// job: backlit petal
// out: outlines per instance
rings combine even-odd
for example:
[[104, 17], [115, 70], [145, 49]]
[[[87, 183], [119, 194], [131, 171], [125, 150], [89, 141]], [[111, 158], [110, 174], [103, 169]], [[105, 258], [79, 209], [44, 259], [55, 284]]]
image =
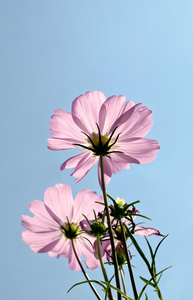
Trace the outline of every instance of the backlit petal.
[[81, 95], [74, 100], [72, 104], [72, 115], [73, 119], [77, 126], [81, 128], [81, 130], [88, 134], [89, 135], [93, 132], [98, 132], [97, 128], [96, 123], [99, 124], [99, 114], [100, 108], [103, 103], [106, 99], [103, 93], [96, 91], [92, 92], [88, 92], [84, 95]]
[[152, 162], [155, 159], [157, 151], [160, 149], [159, 143], [157, 141], [145, 138], [135, 138], [131, 139], [128, 139], [123, 142], [119, 142], [120, 150], [127, 155], [137, 160], [140, 164], [144, 164]]

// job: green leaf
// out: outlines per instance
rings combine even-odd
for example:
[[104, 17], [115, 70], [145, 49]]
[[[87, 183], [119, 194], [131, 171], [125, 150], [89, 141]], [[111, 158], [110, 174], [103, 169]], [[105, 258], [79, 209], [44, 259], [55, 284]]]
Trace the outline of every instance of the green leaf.
[[135, 204], [140, 203], [140, 200], [136, 200], [138, 201], [135, 201], [126, 205], [129, 207], [130, 206], [134, 206]]
[[110, 284], [108, 283], [110, 282], [101, 281], [102, 283], [107, 285], [108, 287], [109, 289], [109, 287], [115, 290], [127, 299], [130, 300], [135, 300], [131, 298], [124, 294], [122, 291]]
[[[161, 274], [166, 270], [170, 268], [172, 266], [170, 266], [166, 268], [156, 274], [145, 284], [140, 293], [137, 299], [137, 300], [141, 300], [140, 299], [144, 291], [148, 285], [152, 285], [149, 283], [160, 274]], [[140, 278], [143, 280], [141, 277]]]
[[155, 258], [155, 257], [159, 248], [161, 244], [168, 235], [164, 236], [164, 237], [158, 244], [155, 250], [154, 255], [154, 260]]
[[145, 282], [146, 284], [147, 282], [149, 286], [150, 284], [154, 289], [155, 287], [155, 285], [154, 284], [150, 282], [146, 279], [141, 276], [139, 276], [141, 280]]
[[90, 227], [91, 225], [91, 224], [88, 219], [84, 214], [82, 214], [88, 223]]
[[136, 216], [141, 217], [146, 219], [151, 220], [151, 219], [145, 216], [144, 215], [131, 213], [130, 215], [128, 212], [128, 215], [132, 216]]
[[149, 248], [152, 260], [151, 268], [152, 270], [152, 274], [150, 275], [156, 274], [156, 271], [155, 260], [152, 248], [147, 238], [145, 236], [145, 239]]
[[87, 281], [83, 281], [75, 284], [67, 291], [67, 293], [71, 291], [74, 287], [82, 284], [91, 282], [92, 284], [92, 282], [97, 284], [101, 286], [102, 286], [103, 289], [106, 290], [106, 287], [100, 282], [96, 280], [85, 280]]
[[151, 275], [151, 268], [149, 263], [145, 255], [138, 244], [134, 237], [128, 229], [126, 228], [128, 236], [129, 236], [132, 241], [133, 244], [140, 255], [146, 264]]
[[113, 201], [116, 201], [108, 194], [107, 193], [107, 197]]
[[100, 204], [104, 206], [106, 205], [102, 202], [97, 201], [94, 203], [96, 203]]

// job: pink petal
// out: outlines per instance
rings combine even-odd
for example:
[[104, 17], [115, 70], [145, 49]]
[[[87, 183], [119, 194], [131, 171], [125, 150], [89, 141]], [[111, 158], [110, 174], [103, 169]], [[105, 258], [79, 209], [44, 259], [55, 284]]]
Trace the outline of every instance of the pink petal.
[[128, 169], [131, 167], [127, 164], [130, 163], [134, 163], [139, 164], [139, 161], [136, 159], [130, 156], [123, 153], [112, 153], [111, 156], [111, 161], [117, 163], [123, 164], [123, 167], [122, 168]]
[[125, 138], [132, 137], [142, 137], [146, 135], [150, 130], [151, 129], [153, 124], [152, 117], [152, 111], [146, 107], [142, 107], [138, 106], [139, 109], [135, 110], [132, 116], [128, 121], [124, 130], [123, 134], [121, 134], [120, 139], [120, 140]]
[[142, 236], [149, 236], [154, 235], [163, 236], [157, 229], [153, 228], [140, 226], [136, 226], [134, 232], [136, 234]]
[[97, 128], [96, 123], [99, 124], [99, 111], [101, 106], [106, 99], [103, 93], [96, 91], [92, 92], [88, 92], [84, 95], [81, 95], [74, 100], [72, 104], [72, 115], [73, 119], [77, 126], [81, 128], [81, 130], [88, 134], [89, 135], [93, 132], [98, 132]]
[[88, 152], [86, 151], [83, 152], [77, 155], [72, 157], [67, 160], [62, 164], [60, 169], [61, 171], [65, 169], [74, 168], [78, 165], [77, 164], [85, 157], [86, 159], [88, 155]]
[[32, 218], [32, 217], [24, 215], [22, 215], [22, 218], [21, 225], [28, 230], [34, 232], [42, 232], [40, 233], [47, 232], [53, 230], [57, 230], [58, 228], [58, 224], [56, 222], [50, 221], [43, 221], [37, 217], [36, 216]]
[[83, 144], [83, 141], [81, 141], [81, 142], [71, 138], [66, 139], [54, 138], [48, 138], [48, 142], [47, 147], [48, 149], [57, 151], [58, 150], [64, 150], [77, 148], [79, 149], [83, 149], [74, 143]]
[[84, 157], [80, 160], [76, 167], [74, 171], [71, 175], [73, 175], [76, 179], [75, 178], [75, 183], [76, 183], [82, 179], [95, 164], [97, 160], [97, 158], [90, 152], [85, 152], [85, 153]]
[[[103, 157], [103, 165], [104, 173], [105, 185], [107, 185], [110, 181], [112, 174], [114, 174], [118, 172], [124, 168], [125, 169], [130, 169], [129, 162], [133, 162], [138, 163], [138, 161], [137, 160], [125, 155], [126, 154], [120, 153], [112, 153], [111, 155], [110, 153], [111, 159], [107, 157]], [[98, 165], [98, 177], [100, 186], [102, 186], [101, 183], [101, 170], [99, 162]]]
[[[109, 163], [112, 173], [114, 174], [120, 171], [124, 168], [125, 169], [129, 169], [130, 167], [129, 163], [127, 162], [133, 162], [133, 160], [129, 157], [122, 153], [112, 153], [111, 156], [111, 160], [110, 158]], [[136, 164], [136, 159], [135, 162]]]
[[[91, 228], [89, 224], [86, 219], [84, 219], [79, 222], [80, 227], [84, 230], [89, 230], [90, 232]], [[93, 218], [90, 220], [89, 221], [91, 224], [93, 219]]]
[[[134, 118], [135, 112], [139, 110], [141, 108], [142, 104], [141, 103], [139, 104], [135, 104], [137, 105], [133, 106], [128, 110], [118, 117], [114, 122], [110, 129], [110, 133], [116, 127], [118, 127], [116, 134], [120, 133], [122, 134], [125, 129], [126, 129], [129, 124], [132, 124], [132, 122], [131, 122]], [[128, 121], [128, 125], [127, 123]]]
[[31, 249], [35, 252], [43, 253], [50, 251], [58, 242], [60, 238], [59, 233], [58, 231], [52, 231], [44, 233], [36, 233], [28, 231], [24, 231], [23, 233], [22, 231], [22, 237], [24, 242], [29, 245]]
[[124, 105], [124, 108], [122, 113], [124, 114], [124, 113], [134, 106], [135, 106], [135, 103], [132, 101], [131, 100], [127, 101]]
[[77, 141], [81, 141], [82, 139], [82, 134], [80, 129], [73, 121], [71, 113], [65, 111], [60, 109], [56, 109], [54, 112], [54, 113], [51, 118], [50, 125], [50, 132], [53, 137], [63, 139], [72, 139]]
[[[37, 219], [41, 222], [52, 228], [53, 226], [53, 220], [47, 211], [43, 202], [39, 200], [33, 200], [29, 206], [29, 210], [35, 215], [35, 219]], [[55, 226], [55, 221], [54, 224]]]
[[121, 151], [125, 154], [133, 158], [134, 159], [138, 160], [140, 164], [144, 164], [152, 162], [155, 159], [157, 151], [161, 148], [160, 147], [157, 141], [145, 138], [134, 138], [132, 139], [128, 139], [123, 142], [119, 142], [120, 150]]
[[101, 130], [101, 134], [103, 135], [110, 132], [109, 131], [110, 129], [115, 120], [121, 115], [124, 108], [124, 104], [126, 97], [122, 95], [118, 96], [114, 96], [116, 95], [109, 97], [103, 104], [101, 107], [99, 115], [99, 126]]
[[83, 215], [84, 214], [89, 219], [94, 219], [94, 215], [93, 210], [95, 210], [96, 214], [100, 211], [103, 210], [103, 206], [101, 204], [95, 203], [97, 202], [103, 202], [103, 200], [102, 196], [98, 196], [96, 192], [91, 191], [87, 189], [83, 189], [85, 190], [80, 191], [75, 198], [74, 203], [74, 223], [75, 221], [79, 223], [80, 221], [85, 219]]
[[[107, 256], [111, 255], [112, 250], [111, 249], [111, 245], [110, 238], [107, 240], [102, 241], [102, 245], [100, 245], [101, 255], [103, 258], [103, 259], [107, 258]], [[99, 259], [98, 256], [97, 252], [98, 254], [97, 240], [95, 240], [94, 245], [95, 253], [94, 255], [96, 259]]]
[[[47, 207], [48, 206], [51, 210], [52, 211], [48, 210], [48, 211], [55, 221], [56, 217], [58, 221], [61, 225], [61, 222], [67, 221], [67, 216], [70, 222], [73, 216], [73, 200], [71, 188], [69, 185], [65, 184], [58, 184], [53, 187], [47, 189], [44, 195], [44, 201]], [[54, 216], [53, 214], [52, 216], [52, 212], [56, 215]]]
[[142, 104], [137, 104], [120, 116], [113, 125], [111, 130], [113, 130], [117, 125], [118, 127], [116, 134], [121, 132], [119, 139], [120, 142], [126, 138], [141, 137], [142, 137], [146, 135], [150, 130], [153, 124], [152, 117], [152, 111], [146, 107], [142, 107]]
[[[71, 270], [81, 271], [81, 269], [75, 256], [72, 246], [71, 242], [70, 244], [68, 256], [69, 266]], [[78, 240], [74, 244], [77, 255], [79, 258], [80, 260], [81, 253], [81, 249], [80, 251]]]
[[71, 240], [66, 238], [63, 234], [60, 239], [58, 243], [54, 248], [50, 251], [49, 252], [49, 256], [52, 257], [57, 255], [57, 258], [62, 257], [60, 256], [68, 257], [68, 255], [70, 247]]
[[81, 248], [82, 255], [84, 255], [86, 259], [84, 261], [88, 269], [94, 270], [100, 266], [100, 264], [99, 260], [95, 258], [94, 253], [94, 251], [92, 247], [87, 240], [83, 239], [79, 239], [79, 243], [78, 247]]

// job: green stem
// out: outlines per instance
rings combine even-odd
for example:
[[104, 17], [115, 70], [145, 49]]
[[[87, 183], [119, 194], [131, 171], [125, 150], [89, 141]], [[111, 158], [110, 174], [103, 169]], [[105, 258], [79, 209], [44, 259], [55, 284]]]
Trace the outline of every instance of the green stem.
[[71, 240], [72, 242], [72, 247], [76, 258], [81, 269], [83, 273], [91, 288], [96, 296], [98, 300], [102, 300], [95, 288], [91, 282], [89, 282], [90, 280], [82, 265], [80, 260], [75, 249], [74, 243], [72, 238]]
[[122, 241], [123, 245], [126, 258], [129, 272], [130, 276], [131, 283], [132, 287], [135, 300], [139, 299], [138, 298], [138, 295], [136, 287], [134, 278], [132, 269], [129, 256], [127, 246], [126, 240], [125, 233], [122, 222], [123, 221], [119, 220], [120, 226], [121, 227]]
[[[101, 177], [101, 180], [103, 196], [104, 200], [106, 214], [107, 218], [109, 234], [111, 243], [112, 251], [112, 256], [114, 265], [115, 275], [116, 285], [119, 290], [121, 290], [119, 277], [118, 268], [118, 263], [116, 254], [114, 241], [112, 229], [110, 217], [109, 209], [106, 192], [105, 187], [104, 176], [103, 161], [103, 157], [104, 156], [100, 155]], [[121, 300], [121, 294], [117, 292], [117, 296], [118, 300]]]
[[[160, 300], [163, 300], [163, 298], [160, 290], [157, 284], [157, 281], [156, 283], [156, 292]], [[155, 284], [155, 281], [154, 282]]]
[[[108, 284], [109, 282], [108, 278], [105, 268], [101, 254], [100, 245], [100, 239], [98, 234], [97, 236], [97, 245], [98, 255], [100, 262], [102, 271], [104, 278], [104, 279]], [[109, 295], [109, 299], [112, 300], [113, 300], [113, 297], [111, 289], [109, 287], [108, 291]]]
[[127, 296], [127, 293], [124, 279], [123, 270], [121, 266], [120, 271], [120, 272], [122, 283], [123, 289], [126, 296]]

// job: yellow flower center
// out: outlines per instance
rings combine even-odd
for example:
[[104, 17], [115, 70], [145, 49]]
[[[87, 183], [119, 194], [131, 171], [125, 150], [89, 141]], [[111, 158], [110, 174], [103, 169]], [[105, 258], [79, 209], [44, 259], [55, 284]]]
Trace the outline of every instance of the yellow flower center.
[[[93, 132], [92, 135], [92, 141], [95, 146], [99, 146], [99, 136]], [[103, 136], [101, 136], [101, 139], [102, 145], [105, 145], [105, 144], [108, 140], [108, 133], [107, 133]], [[92, 145], [89, 139], [86, 140]], [[110, 142], [107, 144], [107, 146], [109, 146]], [[91, 148], [95, 149], [92, 147], [91, 147]]]
[[71, 239], [75, 239], [80, 233], [81, 229], [77, 223], [73, 223], [65, 222], [64, 223], [61, 227], [60, 225], [61, 233], [63, 236], [64, 234], [66, 238]]

